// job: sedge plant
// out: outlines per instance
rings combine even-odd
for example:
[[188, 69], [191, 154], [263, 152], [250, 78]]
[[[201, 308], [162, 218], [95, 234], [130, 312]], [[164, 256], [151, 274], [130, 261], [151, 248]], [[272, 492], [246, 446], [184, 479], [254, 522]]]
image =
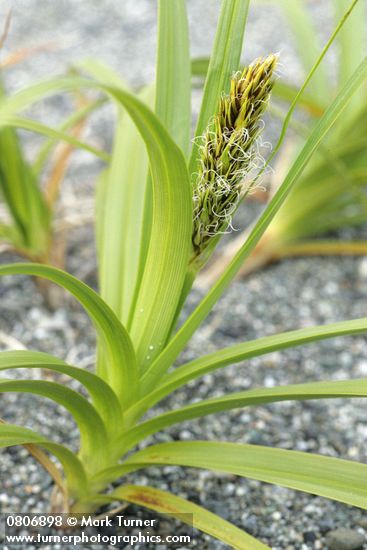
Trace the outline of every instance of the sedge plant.
[[[355, 95], [346, 110], [306, 169], [241, 271], [244, 275], [283, 258], [312, 255], [365, 255], [367, 251], [367, 241], [362, 238], [343, 237], [343, 231], [365, 225], [367, 218], [366, 186], [367, 182], [366, 128], [367, 118], [365, 99], [367, 88], [366, 83]], [[330, 97], [335, 97], [365, 55], [367, 35], [366, 30], [367, 11], [365, 2], [358, 2], [335, 39], [335, 67], [330, 68], [330, 63], [322, 63], [314, 73], [305, 93], [298, 103], [304, 122], [292, 121], [293, 135], [279, 156], [275, 172], [270, 179], [270, 197], [274, 193], [280, 182], [279, 173], [284, 173], [291, 163], [313, 127], [324, 113]], [[309, 13], [306, 0], [272, 2], [281, 9], [292, 31], [296, 47], [305, 72], [309, 72], [318, 56], [319, 37]], [[214, 280], [240, 246], [247, 231], [231, 241], [200, 281], [207, 284]], [[275, 86], [274, 95], [282, 104], [293, 103], [297, 95], [297, 87], [284, 82], [280, 79]], [[335, 21], [339, 20], [345, 9], [344, 0], [333, 0], [332, 5]], [[195, 72], [199, 75], [206, 71], [207, 64], [204, 59], [195, 61]], [[278, 106], [272, 111], [282, 119], [285, 115], [283, 109]]]
[[[100, 294], [69, 274], [53, 267], [32, 263], [1, 265], [0, 275], [26, 274], [44, 278], [64, 288], [80, 302], [93, 322], [98, 336], [98, 359], [93, 373], [69, 364], [51, 355], [34, 351], [9, 351], [0, 353], [0, 369], [40, 368], [60, 373], [81, 383], [83, 392], [51, 380], [1, 379], [1, 392], [29, 392], [55, 401], [72, 415], [81, 433], [78, 453], [26, 427], [6, 423], [0, 424], [0, 446], [26, 445], [53, 477], [66, 511], [93, 513], [101, 506], [117, 501], [132, 503], [185, 520], [183, 514], [192, 514], [194, 527], [237, 549], [267, 549], [265, 544], [205, 508], [156, 487], [124, 484], [123, 476], [147, 467], [171, 465], [208, 469], [277, 484], [367, 509], [366, 465], [337, 458], [268, 447], [209, 441], [181, 441], [147, 446], [147, 438], [174, 424], [233, 409], [290, 400], [367, 397], [367, 379], [319, 382], [250, 390], [202, 400], [154, 416], [154, 406], [167, 396], [208, 373], [249, 358], [327, 338], [364, 333], [367, 329], [367, 318], [297, 330], [240, 343], [174, 367], [174, 363], [261, 238], [315, 152], [365, 80], [367, 73], [367, 59], [363, 60], [320, 119], [275, 194], [237, 254], [200, 303], [180, 326], [177, 322], [191, 283], [230, 222], [231, 211], [252, 186], [251, 168], [256, 148], [260, 117], [270, 98], [277, 58], [273, 54], [253, 62], [244, 71], [238, 72], [248, 8], [248, 0], [223, 0], [193, 145], [190, 149], [190, 70], [187, 20], [184, 0], [159, 0], [157, 75], [153, 108], [147, 106], [153, 99], [151, 90], [145, 90], [138, 98], [119, 85], [118, 78], [96, 63], [89, 66], [93, 79], [78, 77], [55, 79], [33, 86], [0, 104], [0, 124], [6, 126], [18, 110], [53, 90], [92, 88], [106, 92], [118, 106], [115, 143], [109, 168], [100, 176], [97, 210], [97, 236], [100, 265]], [[62, 474], [47, 454], [55, 455], [62, 468]]]
[[[61, 125], [58, 129], [52, 129], [38, 121], [27, 118], [16, 120], [9, 120], [7, 125], [2, 125], [0, 132], [0, 193], [5, 212], [0, 223], [0, 241], [4, 250], [11, 250], [32, 261], [56, 265], [62, 268], [64, 261], [64, 244], [55, 231], [56, 206], [61, 184], [67, 170], [73, 150], [77, 147], [85, 149], [107, 162], [110, 158], [103, 152], [78, 140], [86, 117], [100, 105], [101, 101], [88, 101], [84, 98], [78, 97], [79, 106]], [[47, 138], [31, 163], [26, 157], [23, 144], [18, 133], [19, 129], [36, 132]], [[0, 66], [2, 71], [34, 53], [33, 49], [13, 53], [4, 59]], [[6, 101], [7, 95], [1, 74], [0, 89], [0, 101]], [[10, 21], [8, 16], [5, 27], [4, 36], [0, 46], [5, 39]]]

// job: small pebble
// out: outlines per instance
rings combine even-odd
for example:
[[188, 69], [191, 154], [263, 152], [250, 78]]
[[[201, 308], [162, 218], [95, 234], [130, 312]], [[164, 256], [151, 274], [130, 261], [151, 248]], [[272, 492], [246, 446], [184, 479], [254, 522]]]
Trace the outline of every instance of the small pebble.
[[363, 258], [360, 262], [359, 265], [358, 272], [361, 278], [366, 279], [367, 277], [367, 258]]
[[333, 529], [333, 524], [331, 520], [329, 519], [321, 519], [318, 523], [319, 531], [322, 533], [320, 534], [325, 534]]
[[254, 535], [257, 531], [257, 520], [256, 516], [252, 515], [250, 516], [244, 520], [243, 525], [244, 530], [248, 532], [249, 534]]
[[316, 538], [317, 538], [315, 533], [312, 531], [307, 531], [303, 533], [303, 539], [305, 543], [311, 543], [315, 542]]

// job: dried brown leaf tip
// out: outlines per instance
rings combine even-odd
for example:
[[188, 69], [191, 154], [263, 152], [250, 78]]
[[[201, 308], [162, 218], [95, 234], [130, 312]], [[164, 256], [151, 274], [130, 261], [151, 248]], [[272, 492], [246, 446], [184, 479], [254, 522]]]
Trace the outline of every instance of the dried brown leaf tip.
[[263, 127], [261, 116], [266, 108], [274, 82], [274, 71], [277, 61], [277, 56], [273, 54], [264, 59], [257, 59], [240, 73], [235, 74], [232, 79], [229, 95], [223, 95], [220, 101], [218, 113], [209, 124], [200, 147], [200, 158], [197, 178], [194, 188], [194, 217], [192, 241], [193, 247], [192, 261], [196, 261], [207, 247], [212, 237], [226, 231], [231, 222], [231, 218], [241, 198], [250, 190], [254, 180], [254, 172], [259, 168], [257, 140]]

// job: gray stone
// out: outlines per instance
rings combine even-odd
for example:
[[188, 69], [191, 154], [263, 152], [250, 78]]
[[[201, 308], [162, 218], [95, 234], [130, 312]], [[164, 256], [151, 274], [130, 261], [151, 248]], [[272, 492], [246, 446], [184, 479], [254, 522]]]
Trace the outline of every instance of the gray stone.
[[361, 534], [354, 530], [345, 528], [340, 528], [329, 532], [325, 540], [326, 546], [331, 550], [356, 550], [362, 547], [365, 541], [365, 537]]
[[243, 527], [245, 531], [252, 535], [256, 534], [256, 533], [258, 529], [256, 516], [252, 515], [248, 517], [243, 521]]

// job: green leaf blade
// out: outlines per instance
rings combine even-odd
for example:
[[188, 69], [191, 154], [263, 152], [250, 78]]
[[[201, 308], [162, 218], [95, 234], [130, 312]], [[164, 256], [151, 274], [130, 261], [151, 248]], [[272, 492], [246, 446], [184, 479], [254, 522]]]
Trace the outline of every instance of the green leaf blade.
[[14, 129], [9, 127], [1, 127], [0, 132], [0, 187], [14, 225], [12, 244], [19, 249], [23, 249], [32, 255], [41, 257], [47, 253], [49, 245], [49, 236], [51, 229], [50, 212], [37, 181], [30, 167], [24, 157], [20, 141]]
[[[352, 74], [364, 57], [366, 49], [365, 46], [367, 37], [366, 26], [366, 5], [363, 0], [359, 0], [353, 12], [341, 31], [338, 38], [338, 73], [339, 84], [342, 85]], [[358, 112], [365, 103], [364, 101], [366, 89], [359, 90], [352, 100], [349, 109], [349, 118]], [[333, 0], [335, 20], [341, 18], [345, 9], [345, 2], [342, 0]]]
[[191, 441], [193, 442], [179, 442], [155, 445], [137, 453], [127, 460], [126, 463], [140, 463], [145, 467], [151, 464], [174, 465], [215, 470], [275, 484], [328, 498], [367, 510], [367, 465], [352, 461], [295, 451], [291, 451], [261, 446], [226, 443]]
[[[98, 247], [100, 268], [99, 272], [101, 295], [115, 312], [126, 327], [129, 321], [139, 277], [141, 257], [143, 253], [143, 239], [147, 239], [147, 235], [144, 229], [144, 218], [147, 187], [148, 159], [144, 142], [131, 118], [125, 113], [119, 104], [112, 157], [110, 165], [99, 185], [97, 200], [97, 231], [101, 236]], [[153, 103], [153, 89], [149, 88], [142, 91], [139, 95], [140, 99], [149, 105]]]
[[127, 431], [119, 441], [121, 454], [132, 447], [141, 440], [170, 426], [189, 420], [234, 409], [284, 401], [347, 398], [367, 397], [367, 379], [362, 379], [331, 382], [317, 382], [305, 384], [299, 384], [269, 388], [262, 388], [240, 392], [217, 398], [202, 401], [176, 410], [170, 411], [146, 421]]
[[83, 463], [92, 470], [103, 468], [104, 464], [108, 464], [110, 460], [108, 448], [108, 441], [106, 429], [100, 416], [92, 405], [83, 397], [78, 393], [64, 386], [53, 382], [30, 380], [14, 380], [0, 379], [0, 392], [19, 392], [36, 394], [47, 398], [59, 404], [68, 410], [77, 424], [80, 432], [81, 444], [81, 455]]
[[[282, 350], [304, 345], [326, 339], [338, 337], [362, 334], [367, 331], [367, 318], [363, 318], [307, 328], [268, 336], [251, 341], [234, 345], [194, 360], [179, 367], [172, 372], [167, 374], [161, 385], [163, 387], [168, 384], [175, 389], [199, 376], [202, 376], [219, 368], [255, 357]], [[179, 382], [179, 386], [175, 385]]]
[[193, 520], [193, 527], [218, 539], [238, 550], [265, 550], [270, 548], [237, 527], [228, 522], [219, 516], [194, 503], [165, 491], [146, 486], [125, 485], [118, 488], [109, 495], [98, 496], [95, 500], [99, 503], [108, 503], [118, 500], [137, 504], [160, 513], [174, 517], [191, 526], [191, 516]]
[[63, 287], [75, 297], [86, 310], [95, 325], [100, 338], [100, 344], [103, 348], [109, 361], [109, 372], [98, 373], [111, 385], [121, 401], [123, 406], [127, 406], [135, 400], [137, 389], [137, 369], [135, 353], [129, 336], [113, 312], [101, 298], [89, 287], [74, 277], [58, 269], [38, 264], [25, 264], [6, 264], [0, 267], [0, 275], [10, 275], [23, 274], [43, 277]]
[[156, 89], [156, 99], [155, 112], [186, 157], [188, 156], [190, 143], [191, 117], [191, 88], [190, 84], [191, 74], [188, 28], [185, 0], [160, 0], [158, 6], [158, 35]]
[[40, 368], [67, 375], [83, 384], [91, 396], [97, 411], [98, 411], [105, 422], [106, 428], [114, 434], [120, 430], [123, 424], [123, 418], [120, 404], [115, 393], [109, 385], [96, 375], [83, 369], [72, 366], [50, 355], [44, 353], [31, 351], [4, 351], [0, 353], [0, 371], [4, 370], [24, 368], [38, 369]]
[[192, 211], [191, 189], [186, 165], [183, 155], [154, 115], [144, 104], [122, 90], [107, 88], [109, 92], [122, 103], [136, 124], [146, 144], [150, 161], [153, 191], [153, 208], [150, 241], [144, 271], [140, 285], [135, 307], [135, 311], [131, 326], [131, 334], [135, 347], [139, 363], [144, 368], [158, 354], [168, 335], [182, 288], [186, 272], [191, 243]]
[[[296, 42], [297, 50], [307, 75], [311, 69], [315, 61], [318, 57], [321, 49], [315, 27], [309, 14], [304, 0], [292, 0], [290, 3], [285, 0], [280, 0], [279, 3], [291, 27]], [[324, 65], [321, 65], [318, 69], [311, 81], [310, 86], [312, 90], [312, 94], [315, 98], [317, 102], [326, 103], [330, 96], [330, 89]]]
[[36, 444], [50, 452], [61, 462], [64, 470], [70, 495], [75, 498], [85, 498], [88, 493], [88, 483], [85, 470], [79, 459], [66, 447], [62, 445], [54, 443], [35, 432], [29, 429], [15, 425], [5, 424], [0, 424], [0, 447], [3, 448], [17, 445]]
[[86, 143], [79, 140], [61, 129], [55, 129], [39, 122], [28, 118], [14, 115], [10, 116], [1, 117], [0, 126], [21, 128], [30, 131], [44, 135], [52, 140], [57, 140], [64, 141], [72, 145], [76, 148], [82, 149], [92, 154], [107, 163], [110, 159], [109, 155], [103, 151], [96, 148]]
[[[219, 100], [223, 92], [228, 92], [231, 74], [239, 69], [243, 41], [249, 5], [249, 0], [222, 0], [221, 10], [219, 16], [216, 34], [207, 72], [201, 108], [198, 119], [194, 138], [199, 138], [203, 135], [209, 121], [217, 112]], [[196, 173], [199, 147], [198, 139], [194, 141], [189, 163], [189, 168], [190, 174]]]

